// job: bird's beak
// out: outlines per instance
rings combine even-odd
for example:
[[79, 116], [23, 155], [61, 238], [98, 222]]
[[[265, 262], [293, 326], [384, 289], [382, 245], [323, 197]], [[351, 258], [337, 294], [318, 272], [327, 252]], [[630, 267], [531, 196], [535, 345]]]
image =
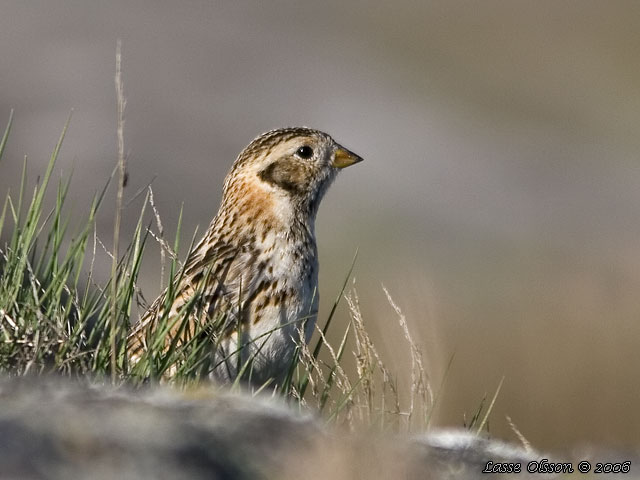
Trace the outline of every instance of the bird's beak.
[[331, 165], [336, 168], [344, 168], [359, 162], [363, 160], [361, 157], [346, 149], [340, 146], [336, 151]]

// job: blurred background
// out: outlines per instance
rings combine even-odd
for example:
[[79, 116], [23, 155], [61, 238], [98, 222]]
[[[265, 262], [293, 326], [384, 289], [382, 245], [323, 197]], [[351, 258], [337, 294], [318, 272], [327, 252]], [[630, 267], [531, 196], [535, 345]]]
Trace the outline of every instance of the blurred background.
[[[173, 237], [182, 204], [184, 245], [197, 227], [201, 233], [218, 209], [223, 179], [238, 152], [260, 132], [287, 125], [305, 125], [324, 130], [367, 161], [342, 172], [321, 206], [317, 228], [321, 265], [321, 318], [327, 315], [357, 248], [356, 285], [365, 320], [402, 389], [409, 389], [409, 354], [394, 312], [382, 292], [383, 283], [403, 311], [427, 361], [434, 388], [441, 392], [433, 426], [460, 426], [505, 377], [489, 426], [496, 436], [514, 440], [506, 414], [535, 448], [558, 449], [591, 443], [623, 448], [640, 446], [640, 106], [640, 6], [639, 2], [475, 1], [389, 2], [204, 1], [154, 2], [10, 1], [3, 2], [0, 18], [0, 124], [15, 110], [15, 123], [0, 169], [0, 194], [18, 186], [24, 154], [28, 156], [30, 182], [42, 173], [70, 110], [75, 111], [55, 175], [74, 174], [70, 197], [74, 218], [84, 218], [90, 198], [105, 184], [116, 162], [116, 108], [114, 82], [116, 39], [122, 39], [126, 107], [125, 148], [129, 154], [128, 200], [151, 181], [167, 235]], [[142, 289], [149, 300], [160, 291], [159, 255], [151, 250], [143, 274]], [[112, 191], [98, 219], [98, 235], [109, 247], [113, 229]], [[140, 198], [127, 205], [124, 238], [130, 238], [142, 202]], [[345, 325], [349, 316], [343, 304], [336, 318]], [[452, 354], [454, 358], [442, 391], [439, 387]], [[108, 260], [98, 265], [107, 277]]]

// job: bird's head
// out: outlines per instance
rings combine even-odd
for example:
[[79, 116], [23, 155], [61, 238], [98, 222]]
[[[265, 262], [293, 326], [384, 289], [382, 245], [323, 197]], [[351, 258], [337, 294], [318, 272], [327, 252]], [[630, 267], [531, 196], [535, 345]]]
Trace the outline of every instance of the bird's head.
[[241, 153], [236, 160], [225, 182], [223, 202], [229, 201], [242, 202], [242, 197], [251, 198], [251, 203], [261, 203], [265, 206], [270, 204], [274, 213], [289, 214], [293, 213], [298, 215], [303, 212], [311, 219], [315, 217], [320, 201], [339, 170], [361, 161], [362, 158], [338, 144], [326, 133], [303, 127], [294, 127], [270, 131], [253, 140]]

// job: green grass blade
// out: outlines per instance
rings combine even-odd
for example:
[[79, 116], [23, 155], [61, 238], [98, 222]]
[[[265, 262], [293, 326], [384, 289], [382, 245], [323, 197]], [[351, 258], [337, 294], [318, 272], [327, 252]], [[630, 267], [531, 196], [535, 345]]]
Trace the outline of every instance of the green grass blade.
[[13, 121], [14, 110], [12, 109], [10, 110], [9, 119], [6, 127], [1, 141], [0, 142], [0, 162], [2, 159], [2, 157], [6, 146]]
[[424, 426], [426, 429], [429, 425], [434, 412], [441, 398], [444, 391], [445, 384], [449, 374], [455, 357], [455, 352], [450, 357], [444, 372], [442, 380], [439, 387], [432, 404], [428, 410], [425, 418], [425, 422]]
[[485, 414], [482, 420], [478, 426], [476, 430], [476, 434], [480, 434], [482, 430], [485, 426], [488, 420], [488, 418], [494, 407], [495, 403], [503, 384], [505, 377], [503, 376], [500, 381], [498, 386], [494, 394]]
[[[333, 305], [326, 322], [322, 330], [323, 334], [326, 335], [338, 305], [343, 296], [346, 287], [354, 269], [358, 254], [357, 248], [353, 258], [353, 259], [344, 281], [341, 289]], [[317, 359], [322, 346], [322, 341], [323, 340], [319, 339], [314, 349], [313, 354], [314, 359]]]

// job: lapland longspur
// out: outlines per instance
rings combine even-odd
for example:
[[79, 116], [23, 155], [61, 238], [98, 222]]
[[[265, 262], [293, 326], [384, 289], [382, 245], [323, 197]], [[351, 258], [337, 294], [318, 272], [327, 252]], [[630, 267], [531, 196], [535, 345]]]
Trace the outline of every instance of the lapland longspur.
[[[160, 323], [166, 330], [164, 348], [174, 345], [183, 345], [192, 339], [195, 331], [205, 336], [210, 349], [210, 375], [222, 381], [233, 381], [250, 361], [250, 383], [260, 385], [271, 379], [277, 382], [286, 374], [294, 353], [300, 325], [304, 326], [304, 341], [308, 342], [315, 324], [318, 305], [318, 263], [314, 224], [320, 202], [339, 170], [362, 160], [359, 156], [338, 144], [326, 133], [302, 127], [272, 130], [253, 140], [239, 155], [225, 179], [221, 206], [203, 238], [193, 247], [182, 270], [174, 280], [173, 285], [155, 301], [129, 336], [128, 347], [130, 362], [137, 363], [148, 347], [148, 340]], [[184, 321], [174, 321], [182, 312]]]

